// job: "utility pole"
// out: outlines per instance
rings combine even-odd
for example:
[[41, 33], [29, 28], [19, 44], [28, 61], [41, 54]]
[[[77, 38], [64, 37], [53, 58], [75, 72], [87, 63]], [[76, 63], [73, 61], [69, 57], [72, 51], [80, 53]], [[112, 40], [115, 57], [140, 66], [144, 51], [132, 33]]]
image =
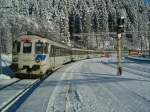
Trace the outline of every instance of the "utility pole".
[[2, 46], [1, 37], [0, 40], [0, 74], [2, 74]]
[[117, 75], [122, 75], [122, 61], [121, 63], [122, 59], [121, 48], [122, 47], [121, 43], [122, 44], [121, 42], [122, 38], [122, 34], [124, 31], [124, 17], [122, 16], [123, 17], [118, 17], [117, 20], [117, 37], [118, 35], [117, 40]]

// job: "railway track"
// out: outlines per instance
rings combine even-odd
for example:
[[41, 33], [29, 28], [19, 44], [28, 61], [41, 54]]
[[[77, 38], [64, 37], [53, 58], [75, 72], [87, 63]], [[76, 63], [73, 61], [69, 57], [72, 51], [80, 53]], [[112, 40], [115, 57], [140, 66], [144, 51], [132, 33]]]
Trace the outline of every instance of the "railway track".
[[[4, 105], [0, 105], [0, 112], [7, 112], [5, 111], [10, 112], [15, 111], [25, 100], [26, 99], [27, 99], [29, 95], [31, 95], [34, 90], [50, 75], [46, 75], [48, 76], [45, 76], [40, 79], [35, 80], [31, 82], [29, 80], [29, 83], [26, 83], [27, 86], [21, 90], [17, 92], [16, 93], [14, 96], [8, 99], [7, 100], [7, 101], [2, 104]], [[18, 80], [6, 86], [1, 88], [0, 91], [1, 93], [6, 91], [10, 89], [11, 88], [17, 88], [17, 84], [21, 83], [23, 80]]]
[[[131, 73], [135, 75], [141, 76], [145, 78], [150, 78], [150, 74], [149, 76], [150, 72], [140, 71], [136, 69], [135, 71], [135, 69], [133, 70], [128, 66], [123, 66], [123, 71], [125, 71], [129, 73]], [[117, 67], [113, 64], [110, 64], [106, 62], [102, 61], [101, 62], [101, 63], [111, 67], [115, 68]]]
[[12, 86], [12, 85], [17, 83], [21, 81], [21, 79], [19, 79], [11, 83], [4, 86], [0, 87], [0, 91], [10, 86]]
[[[141, 71], [146, 73], [150, 73], [150, 67], [149, 66], [150, 64], [145, 64], [131, 61], [131, 63], [135, 64], [134, 65], [130, 64], [132, 65], [128, 64], [124, 64], [124, 67], [127, 68], [132, 69], [138, 71], [140, 71], [141, 73]], [[128, 59], [127, 61], [129, 61]]]

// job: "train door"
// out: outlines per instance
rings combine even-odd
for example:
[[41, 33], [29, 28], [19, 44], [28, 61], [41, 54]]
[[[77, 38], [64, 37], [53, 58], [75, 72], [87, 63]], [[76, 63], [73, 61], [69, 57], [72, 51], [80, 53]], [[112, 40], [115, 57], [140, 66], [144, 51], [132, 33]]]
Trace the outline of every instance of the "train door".
[[49, 55], [50, 59], [50, 63], [52, 69], [53, 68], [55, 67], [55, 47], [52, 45], [51, 44], [50, 51], [50, 55], [49, 53], [50, 57]]

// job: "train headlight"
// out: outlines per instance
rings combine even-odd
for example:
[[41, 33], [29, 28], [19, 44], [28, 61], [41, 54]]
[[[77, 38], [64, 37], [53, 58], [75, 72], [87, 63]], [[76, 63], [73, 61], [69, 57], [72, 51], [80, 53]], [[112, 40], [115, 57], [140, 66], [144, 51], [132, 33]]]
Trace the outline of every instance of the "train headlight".
[[42, 60], [39, 59], [34, 60], [38, 63]]
[[13, 62], [18, 62], [18, 58], [13, 58]]

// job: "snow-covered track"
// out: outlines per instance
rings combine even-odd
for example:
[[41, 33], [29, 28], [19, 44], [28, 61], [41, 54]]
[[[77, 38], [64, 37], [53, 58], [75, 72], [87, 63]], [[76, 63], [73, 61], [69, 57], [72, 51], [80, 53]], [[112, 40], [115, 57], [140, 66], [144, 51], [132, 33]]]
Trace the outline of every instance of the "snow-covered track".
[[20, 79], [17, 80], [4, 86], [0, 87], [0, 91], [1, 91], [6, 88], [12, 86], [14, 84], [19, 82], [20, 81], [22, 80]]
[[81, 104], [82, 106], [81, 101], [81, 100], [77, 90], [77, 88], [70, 84], [69, 84], [67, 88], [66, 97], [66, 103], [65, 101], [66, 105], [65, 112], [75, 112], [81, 110]]
[[135, 61], [139, 63], [150, 63], [150, 59], [149, 58], [137, 57], [133, 57], [129, 56], [124, 58], [131, 61]]
[[126, 59], [128, 63], [129, 62], [129, 64], [127, 63], [124, 63], [124, 67], [132, 69], [137, 71], [141, 71], [146, 73], [150, 73], [150, 63], [143, 63], [135, 61], [131, 61]]
[[[129, 73], [131, 73], [135, 75], [141, 76], [145, 78], [150, 78], [150, 74], [149, 76], [150, 72], [142, 71], [137, 70], [139, 69], [134, 70], [136, 69], [133, 70], [132, 68], [125, 65], [123, 68], [123, 71], [125, 71]], [[112, 64], [110, 64], [106, 62], [101, 61], [103, 62], [101, 63], [111, 67], [116, 68], [116, 66]]]
[[[22, 103], [20, 102], [23, 102], [27, 99], [29, 95], [31, 95], [34, 90], [48, 77], [46, 76], [44, 77], [40, 78], [42, 79], [38, 79], [31, 81], [29, 81], [23, 89], [19, 91], [17, 91], [16, 95], [13, 96], [4, 103], [1, 105], [0, 106], [0, 112], [6, 112], [4, 111], [11, 112], [17, 109]], [[17, 88], [17, 84], [25, 80], [21, 80], [17, 82], [13, 84], [11, 84], [15, 87], [10, 86], [12, 87], [9, 86], [5, 88], [1, 91], [0, 92], [1, 92], [9, 88], [9, 89], [12, 88]]]

